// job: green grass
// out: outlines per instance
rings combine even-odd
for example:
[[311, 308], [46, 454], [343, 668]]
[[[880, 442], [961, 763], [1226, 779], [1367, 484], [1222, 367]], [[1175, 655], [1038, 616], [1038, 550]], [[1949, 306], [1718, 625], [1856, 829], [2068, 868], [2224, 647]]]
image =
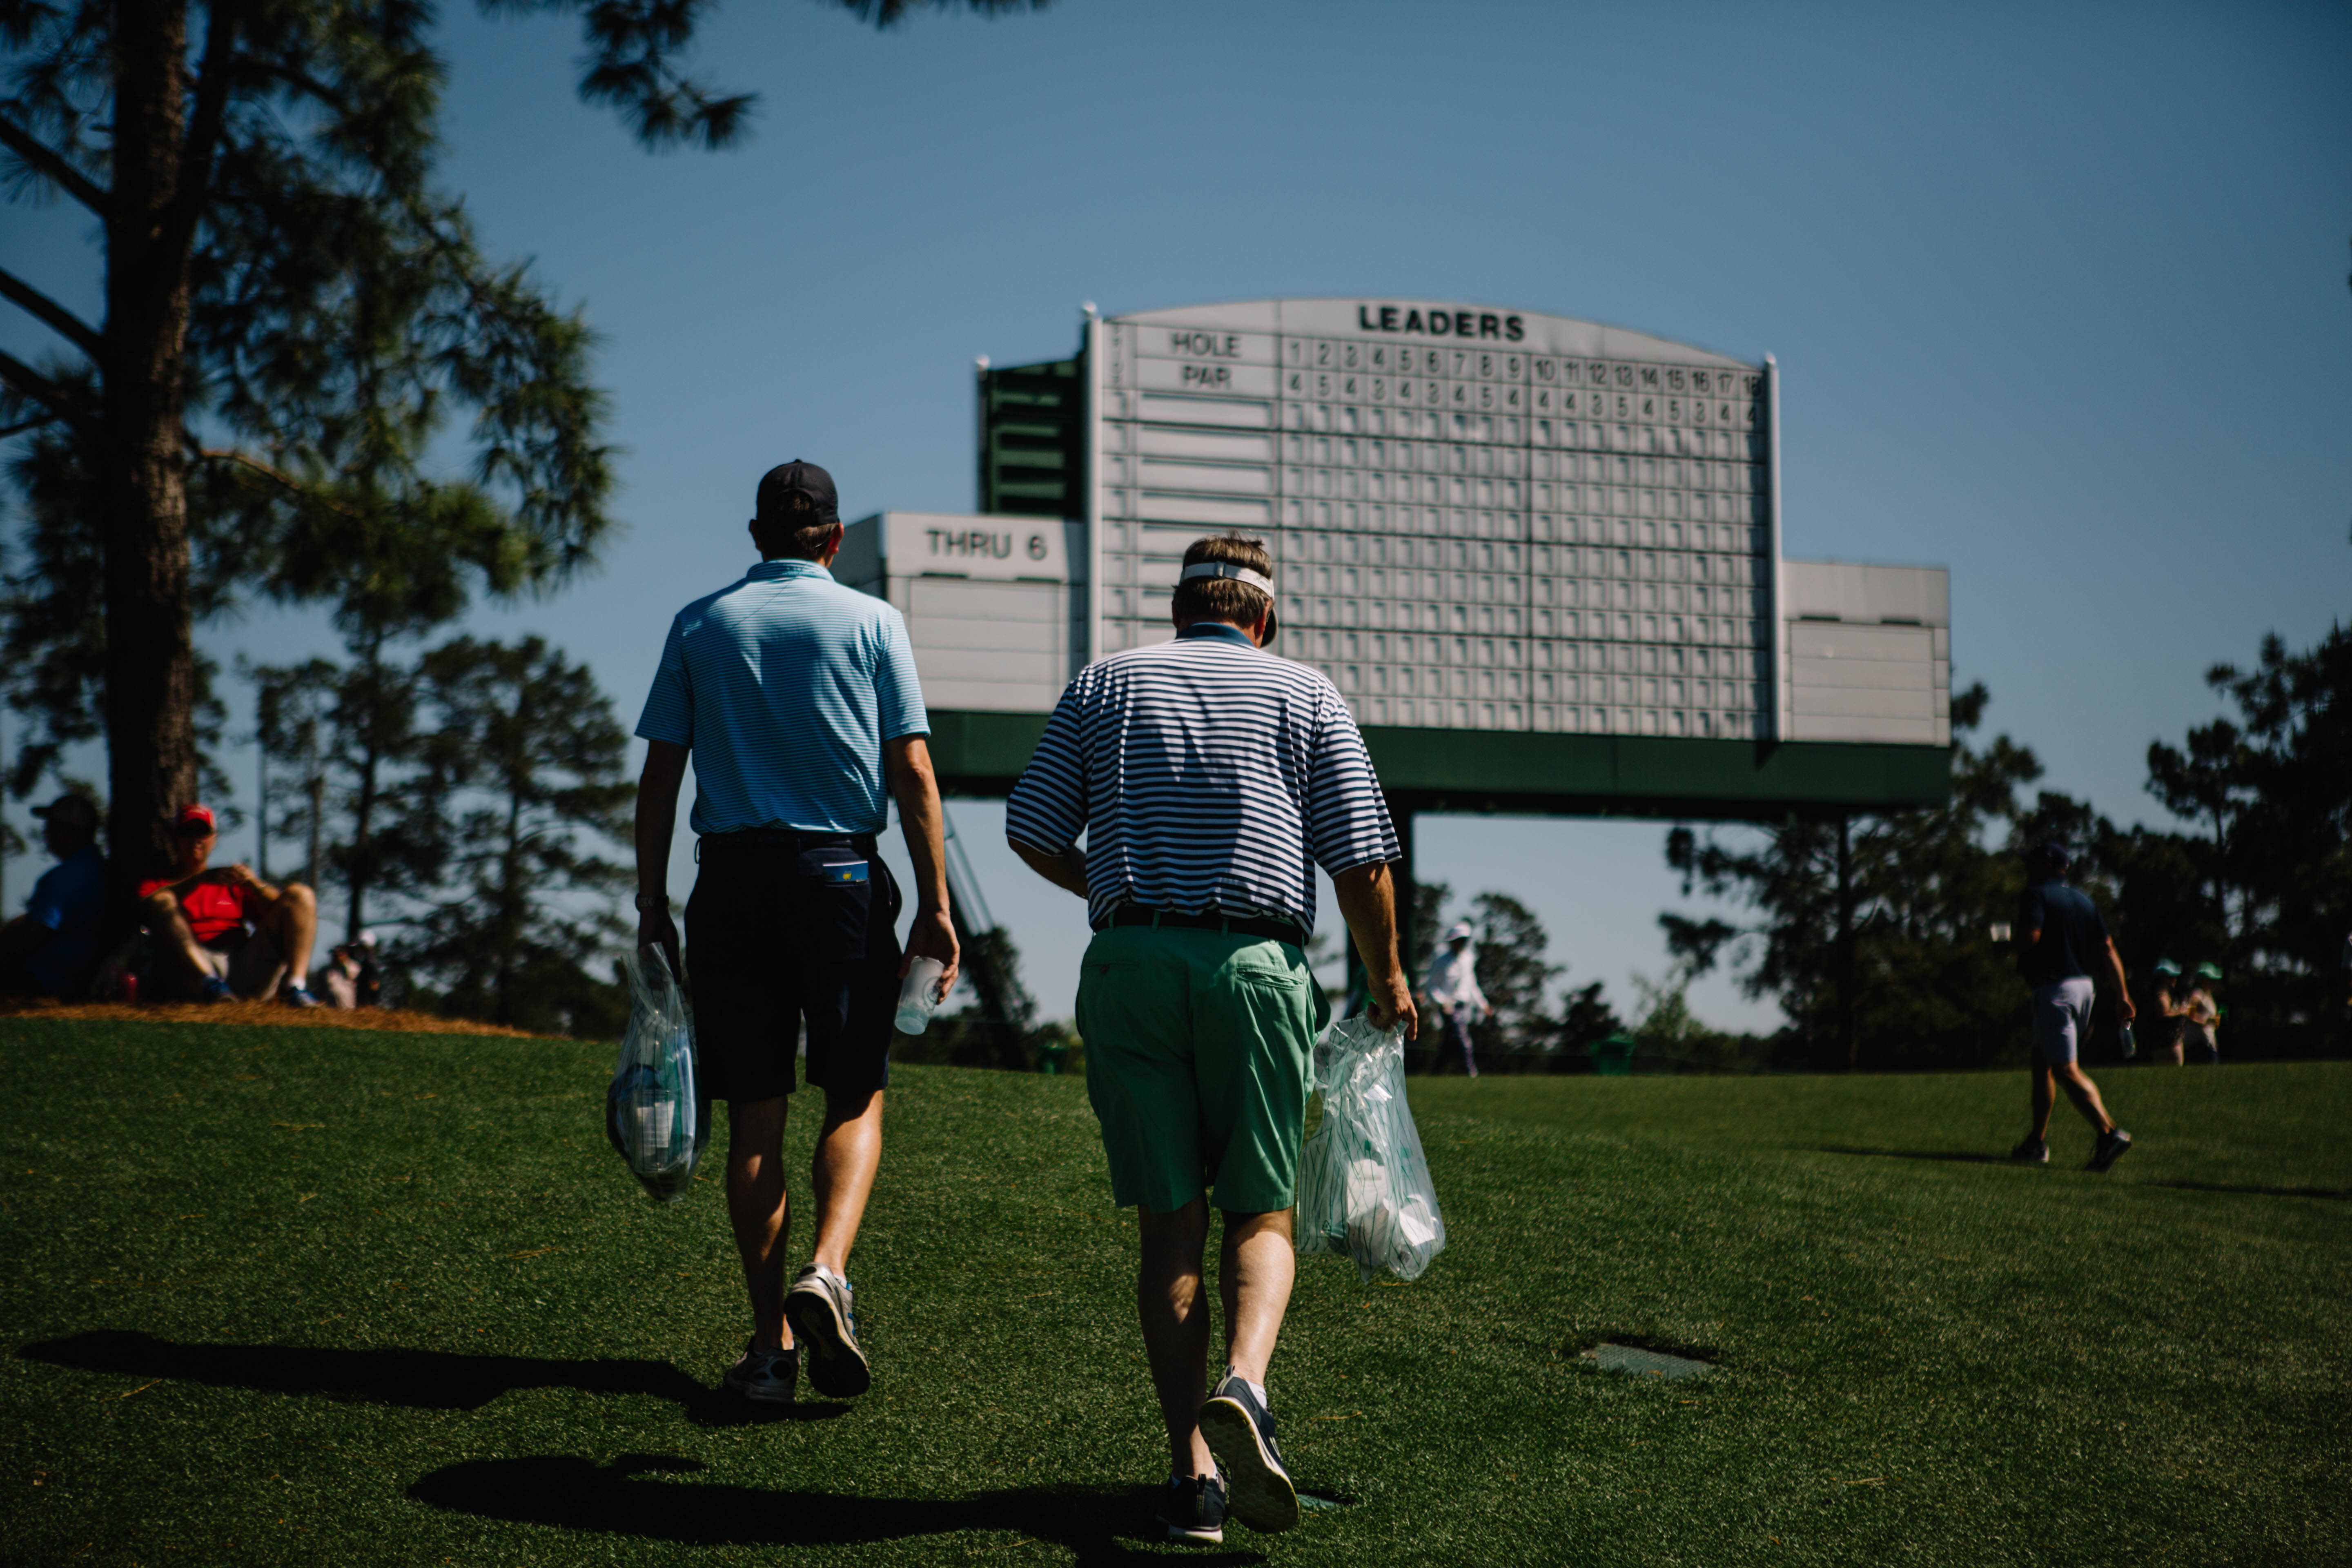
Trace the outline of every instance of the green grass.
[[[717, 1185], [656, 1211], [600, 1139], [606, 1048], [562, 1042], [10, 1020], [0, 1026], [11, 1112], [0, 1135], [0, 1558], [11, 1563], [1109, 1563], [1165, 1553], [1225, 1561], [1664, 1563], [2309, 1563], [2352, 1559], [2352, 1177], [2344, 1138], [2352, 1063], [2106, 1073], [2104, 1087], [2140, 1146], [2107, 1178], [2079, 1173], [2088, 1132], [2062, 1119], [2052, 1170], [1987, 1163], [2022, 1131], [2022, 1077], [1417, 1080], [1412, 1092], [1453, 1243], [1421, 1282], [1366, 1288], [1334, 1259], [1307, 1259], [1271, 1382], [1300, 1483], [1347, 1500], [1278, 1540], [1232, 1531], [1223, 1554], [1163, 1548], [1138, 1528], [1162, 1457], [1130, 1317], [1131, 1223], [1110, 1208], [1081, 1082], [934, 1068], [899, 1070], [884, 1174], [853, 1267], [878, 1382], [866, 1399], [761, 1422], [711, 1391], [747, 1330]], [[1720, 1359], [1712, 1379], [1666, 1384], [1583, 1370], [1576, 1352], [1612, 1336]]]

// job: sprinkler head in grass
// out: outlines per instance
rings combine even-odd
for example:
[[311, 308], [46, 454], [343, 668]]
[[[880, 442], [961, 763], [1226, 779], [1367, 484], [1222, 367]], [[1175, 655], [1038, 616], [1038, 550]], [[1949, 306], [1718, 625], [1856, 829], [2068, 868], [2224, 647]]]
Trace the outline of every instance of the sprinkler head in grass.
[[1717, 1370], [1715, 1364], [1705, 1361], [1672, 1355], [1631, 1346], [1604, 1342], [1580, 1353], [1580, 1360], [1595, 1364], [1601, 1371], [1624, 1373], [1641, 1376], [1655, 1376], [1670, 1379], [1685, 1379], [1706, 1375]]

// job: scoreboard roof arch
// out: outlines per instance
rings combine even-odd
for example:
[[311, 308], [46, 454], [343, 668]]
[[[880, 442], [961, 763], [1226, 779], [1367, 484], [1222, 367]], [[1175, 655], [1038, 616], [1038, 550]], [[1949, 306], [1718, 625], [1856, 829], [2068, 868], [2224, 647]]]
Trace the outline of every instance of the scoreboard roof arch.
[[1575, 318], [1458, 301], [1350, 297], [1233, 301], [1125, 313], [1107, 320], [1137, 326], [1256, 331], [1273, 334], [1334, 337], [1391, 336], [1402, 342], [1440, 346], [1508, 344], [1532, 354], [1676, 363], [1759, 372], [1760, 364], [1625, 328]]

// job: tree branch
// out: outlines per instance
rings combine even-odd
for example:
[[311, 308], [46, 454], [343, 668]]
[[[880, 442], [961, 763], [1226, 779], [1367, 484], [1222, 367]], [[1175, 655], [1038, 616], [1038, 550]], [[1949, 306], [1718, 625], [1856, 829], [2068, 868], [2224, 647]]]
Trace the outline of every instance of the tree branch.
[[29, 132], [5, 118], [0, 116], [0, 144], [16, 154], [31, 170], [54, 183], [101, 218], [110, 215], [111, 205], [110, 194]]
[[183, 158], [180, 188], [174, 193], [167, 238], [168, 254], [179, 254], [194, 234], [210, 193], [211, 177], [229, 93], [239, 7], [231, 0], [215, 0], [207, 9], [207, 36]]
[[322, 494], [296, 477], [265, 461], [236, 449], [194, 447], [194, 455], [204, 460], [226, 464], [250, 471], [275, 483], [305, 502], [323, 507], [336, 514], [356, 521], [365, 521], [362, 513]]
[[58, 418], [79, 429], [89, 429], [94, 423], [91, 412], [69, 386], [45, 376], [6, 353], [0, 350], [0, 380], [23, 396], [40, 404]]
[[67, 309], [5, 269], [0, 268], [0, 296], [19, 306], [81, 349], [97, 365], [104, 363], [102, 335]]

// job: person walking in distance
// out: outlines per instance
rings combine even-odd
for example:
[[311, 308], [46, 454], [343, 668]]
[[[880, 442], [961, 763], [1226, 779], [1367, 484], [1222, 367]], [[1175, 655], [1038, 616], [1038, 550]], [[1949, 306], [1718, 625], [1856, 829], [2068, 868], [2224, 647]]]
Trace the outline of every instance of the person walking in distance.
[[1468, 921], [1461, 921], [1446, 931], [1444, 948], [1433, 957], [1422, 991], [1443, 1022], [1436, 1068], [1443, 1071], [1449, 1058], [1458, 1056], [1465, 1076], [1478, 1077], [1470, 1030], [1473, 1022], [1492, 1016], [1493, 1009], [1478, 985], [1475, 973], [1474, 929]]
[[[1137, 1207], [1141, 1246], [1137, 1300], [1147, 1358], [1168, 1438], [1171, 1469], [1158, 1514], [1171, 1539], [1220, 1542], [1227, 1514], [1256, 1531], [1282, 1531], [1297, 1521], [1298, 1500], [1276, 1446], [1267, 1371], [1294, 1279], [1293, 1215], [1312, 1045], [1328, 1013], [1303, 952], [1316, 916], [1315, 865], [1324, 868], [1369, 974], [1372, 1020], [1414, 1028], [1414, 1006], [1398, 951], [1390, 866], [1400, 851], [1362, 738], [1339, 693], [1319, 672], [1265, 651], [1277, 632], [1271, 562], [1260, 541], [1213, 536], [1187, 548], [1172, 601], [1175, 640], [1098, 659], [1069, 684], [1007, 804], [1007, 837], [1014, 852], [1048, 880], [1087, 900], [1094, 937], [1083, 959], [1076, 1016], [1117, 1205]], [[1202, 1274], [1211, 1192], [1223, 1217], [1220, 1280], [1226, 1351], [1224, 1373], [1203, 1401], [1212, 1327]]]
[[[928, 722], [902, 616], [887, 604], [835, 583], [827, 568], [843, 542], [834, 482], [822, 468], [794, 460], [761, 479], [750, 532], [761, 558], [740, 581], [690, 604], [674, 618], [636, 733], [649, 742], [635, 816], [641, 947], [662, 947], [676, 970], [679, 946], [666, 889], [677, 795], [689, 755], [697, 772], [698, 878], [686, 911], [686, 954], [694, 994], [698, 1081], [706, 1096], [729, 1102], [728, 1208], [750, 1298], [753, 1332], [725, 1382], [751, 1401], [790, 1402], [803, 1348], [814, 1388], [830, 1397], [856, 1396], [870, 1386], [870, 1367], [857, 1333], [846, 1262], [879, 1168], [889, 1034], [899, 980], [915, 954], [940, 960], [951, 985], [958, 958], [945, 882], [941, 806], [927, 749]], [[811, 1177], [816, 1213], [812, 1259], [785, 1289], [791, 1213], [781, 1153], [800, 1030], [805, 1024], [807, 1082], [824, 1096]], [[901, 896], [876, 846], [890, 798], [897, 801], [916, 881], [917, 909], [904, 954], [894, 931]]]
[[2047, 1134], [2056, 1088], [2061, 1088], [2097, 1135], [2089, 1170], [2105, 1172], [2131, 1147], [2132, 1138], [2108, 1115], [2096, 1087], [2079, 1066], [2078, 1053], [2089, 1028], [2095, 997], [2091, 969], [2095, 963], [2113, 981], [2120, 1022], [2129, 1023], [2136, 1016], [2121, 960], [2092, 900], [2064, 882], [2070, 858], [2062, 847], [2045, 842], [2027, 856], [2027, 884], [2018, 921], [2021, 968], [2031, 989], [2032, 1030], [2037, 1058], [2031, 1069], [2032, 1131], [2011, 1152], [2012, 1160], [2046, 1164], [2049, 1155]]

